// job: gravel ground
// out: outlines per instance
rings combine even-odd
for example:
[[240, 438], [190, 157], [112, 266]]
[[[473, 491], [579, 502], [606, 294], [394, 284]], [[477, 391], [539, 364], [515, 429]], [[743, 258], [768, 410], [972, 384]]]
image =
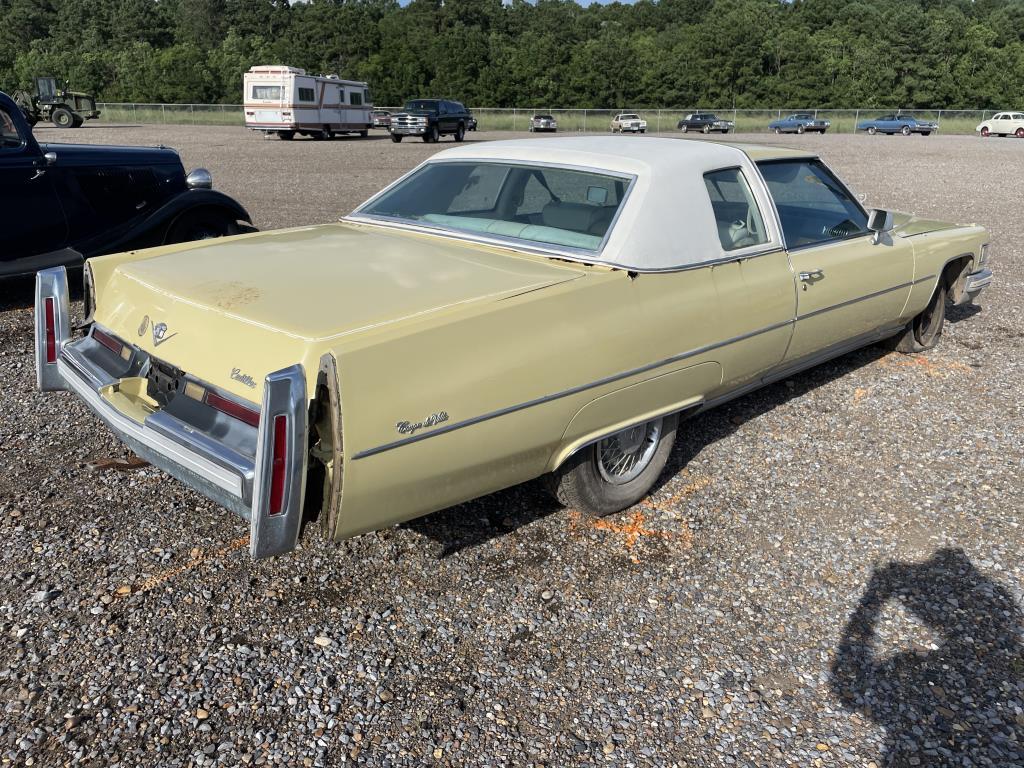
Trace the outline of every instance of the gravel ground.
[[[978, 310], [952, 310], [941, 346], [925, 356], [905, 357], [867, 348], [686, 422], [659, 488], [647, 503], [596, 524], [554, 504], [532, 483], [335, 546], [308, 529], [297, 552], [268, 562], [248, 561], [245, 524], [158, 471], [89, 471], [88, 462], [127, 454], [71, 396], [33, 392], [29, 282], [7, 283], [0, 299], [0, 535], [9, 543], [0, 553], [0, 759], [3, 765], [476, 765], [755, 766], [1012, 765], [1024, 763], [1024, 654], [1022, 650], [1022, 371], [1024, 238], [1018, 187], [1024, 141], [956, 137], [812, 136], [772, 137], [772, 143], [814, 147], [872, 204], [984, 224], [990, 228], [997, 281]], [[208, 166], [219, 187], [247, 205], [261, 229], [332, 220], [440, 146], [382, 140], [268, 141], [231, 127], [90, 127], [77, 133], [40, 129], [43, 139], [178, 146], [187, 166]]]

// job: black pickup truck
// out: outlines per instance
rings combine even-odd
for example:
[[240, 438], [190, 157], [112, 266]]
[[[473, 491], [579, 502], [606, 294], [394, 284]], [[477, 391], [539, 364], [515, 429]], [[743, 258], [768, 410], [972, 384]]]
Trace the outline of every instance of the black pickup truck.
[[406, 102], [401, 112], [392, 115], [389, 129], [392, 141], [399, 144], [405, 136], [420, 136], [424, 142], [437, 142], [442, 135], [452, 135], [457, 143], [463, 141], [466, 132], [476, 121], [461, 102], [439, 99], [414, 99]]
[[80, 266], [86, 258], [126, 250], [253, 231], [249, 214], [236, 200], [212, 189], [212, 176], [203, 168], [186, 174], [177, 151], [163, 147], [128, 147], [38, 143], [20, 108], [5, 93], [0, 95], [0, 278], [26, 274], [54, 266]]

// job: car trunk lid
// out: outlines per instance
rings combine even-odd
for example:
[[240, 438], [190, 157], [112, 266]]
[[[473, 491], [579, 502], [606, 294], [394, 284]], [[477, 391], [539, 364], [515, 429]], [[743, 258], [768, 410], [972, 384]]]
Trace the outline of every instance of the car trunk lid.
[[411, 322], [477, 302], [500, 299], [570, 280], [584, 273], [578, 266], [522, 256], [506, 250], [366, 225], [333, 224], [188, 245], [119, 266], [101, 289], [96, 321], [156, 357], [251, 401], [258, 401], [266, 374], [298, 362], [315, 371], [320, 348], [326, 343], [344, 343], [344, 337], [380, 332], [397, 323]]

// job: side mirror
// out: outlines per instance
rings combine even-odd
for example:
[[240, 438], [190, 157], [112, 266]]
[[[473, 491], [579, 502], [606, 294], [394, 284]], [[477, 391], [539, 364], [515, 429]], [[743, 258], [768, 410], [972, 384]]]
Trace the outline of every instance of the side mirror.
[[891, 231], [894, 227], [894, 218], [892, 212], [880, 209], [872, 209], [869, 213], [867, 224], [867, 229], [875, 234], [873, 241], [876, 245], [880, 240], [882, 234]]

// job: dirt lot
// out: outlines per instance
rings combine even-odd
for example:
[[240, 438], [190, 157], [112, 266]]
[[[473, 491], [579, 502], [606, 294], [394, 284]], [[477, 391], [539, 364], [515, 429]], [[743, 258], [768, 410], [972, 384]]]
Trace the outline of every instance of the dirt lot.
[[[8, 283], [0, 291], [0, 537], [0, 763], [7, 765], [482, 765], [751, 766], [1012, 765], [1024, 763], [1022, 467], [1024, 217], [1019, 190], [1024, 141], [957, 137], [807, 136], [771, 137], [773, 143], [815, 148], [872, 205], [985, 224], [990, 229], [997, 281], [976, 309], [951, 310], [943, 341], [927, 356], [906, 357], [868, 348], [686, 422], [661, 485], [649, 502], [596, 524], [527, 485], [335, 546], [307, 530], [298, 552], [267, 562], [248, 561], [245, 524], [154, 469], [91, 473], [87, 462], [125, 453], [71, 396], [34, 393], [29, 282]], [[40, 139], [175, 146], [188, 167], [207, 166], [219, 188], [243, 201], [261, 229], [331, 221], [430, 154], [448, 146], [374, 139], [278, 142], [229, 127], [89, 127], [74, 133], [40, 128]]]

